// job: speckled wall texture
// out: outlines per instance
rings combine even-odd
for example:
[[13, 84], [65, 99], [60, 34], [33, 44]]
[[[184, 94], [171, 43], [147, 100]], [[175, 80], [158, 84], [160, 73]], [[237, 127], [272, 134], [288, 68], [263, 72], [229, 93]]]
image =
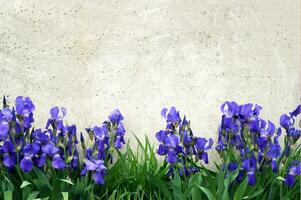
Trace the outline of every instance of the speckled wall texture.
[[300, 42], [300, 1], [268, 0], [142, 0], [138, 1], [126, 0], [80, 0], [64, 1], [45, 0], [41, 1], [23, 0], [10, 1], [0, 0], [0, 94], [8, 94], [12, 103], [16, 95], [29, 95], [37, 105], [36, 118], [37, 126], [44, 126], [50, 106], [56, 105], [65, 106], [68, 112], [67, 122], [79, 124], [79, 129], [102, 122], [113, 108], [119, 108], [126, 118], [125, 123], [129, 133], [136, 133], [141, 139], [145, 133], [154, 141], [154, 132], [164, 127], [164, 121], [160, 116], [161, 107], [174, 105], [191, 120], [195, 134], [215, 137], [220, 116], [219, 105], [226, 100], [235, 100], [241, 103], [254, 102], [264, 106], [263, 116], [278, 123], [278, 118], [281, 113], [292, 110], [300, 100], [301, 91]]

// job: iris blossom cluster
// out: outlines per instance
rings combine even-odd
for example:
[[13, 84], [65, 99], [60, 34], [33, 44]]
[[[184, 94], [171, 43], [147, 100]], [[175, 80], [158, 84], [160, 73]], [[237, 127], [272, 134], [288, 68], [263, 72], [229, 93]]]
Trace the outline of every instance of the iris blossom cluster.
[[195, 173], [199, 170], [196, 164], [196, 161], [201, 160], [208, 164], [208, 155], [207, 151], [212, 148], [211, 147], [213, 143], [212, 139], [207, 140], [206, 138], [198, 137], [193, 136], [193, 133], [190, 126], [190, 122], [186, 120], [186, 115], [182, 120], [179, 113], [174, 106], [169, 109], [165, 108], [161, 111], [161, 115], [166, 119], [167, 124], [165, 129], [160, 131], [156, 133], [156, 137], [160, 144], [157, 153], [162, 156], [165, 156], [165, 160], [170, 166], [169, 170], [167, 174], [169, 176], [173, 175], [176, 169], [180, 174], [182, 176], [188, 176]]
[[[289, 113], [289, 115], [285, 114], [281, 115], [280, 120], [280, 124], [283, 129], [285, 129], [286, 134], [285, 139], [285, 145], [283, 153], [284, 161], [285, 162], [289, 162], [288, 157], [290, 157], [295, 148], [297, 142], [301, 135], [301, 130], [295, 127], [295, 123], [296, 119], [301, 112], [301, 105], [298, 105], [296, 109], [292, 112]], [[285, 178], [285, 183], [289, 186], [293, 186], [295, 183], [295, 176], [300, 175], [301, 173], [301, 160], [300, 155], [297, 155], [296, 158], [292, 158], [295, 159], [291, 161], [286, 173]], [[301, 121], [300, 119], [300, 125], [298, 126], [301, 126]]]
[[[279, 164], [283, 153], [279, 142], [279, 138], [282, 132], [281, 128], [277, 129], [271, 121], [266, 121], [259, 116], [262, 109], [262, 107], [258, 105], [248, 104], [239, 105], [235, 102], [226, 102], [221, 106], [222, 116], [221, 124], [219, 128], [218, 142], [216, 148], [228, 170], [233, 171], [238, 169], [240, 171], [235, 181], [240, 182], [246, 175], [248, 180], [249, 185], [256, 185], [256, 172], [260, 173], [265, 168], [269, 168], [276, 174], [279, 170]], [[287, 132], [293, 132], [293, 136], [289, 136], [287, 144], [289, 145], [285, 145], [285, 149], [290, 149], [291, 142], [296, 142], [297, 138], [295, 137], [297, 130], [291, 127], [293, 123], [288, 122], [293, 120], [292, 116], [296, 115], [299, 111], [294, 111], [290, 117], [286, 115], [281, 116], [280, 124], [285, 126]], [[300, 109], [299, 106], [296, 110]]]
[[[275, 125], [270, 121], [266, 121], [259, 117], [262, 107], [258, 105], [248, 104], [239, 105], [235, 102], [226, 102], [220, 107], [223, 114], [219, 130], [218, 141], [216, 149], [223, 159], [224, 162], [230, 171], [236, 170], [240, 166], [240, 171], [236, 181], [241, 181], [246, 173], [249, 185], [254, 185], [256, 182], [256, 172], [259, 171], [265, 167], [271, 167], [274, 172], [278, 171], [277, 159], [280, 155], [281, 149], [278, 139], [281, 133], [281, 130], [276, 130]], [[236, 152], [236, 158], [232, 159], [226, 157], [226, 152]]]
[[[107, 164], [112, 163], [113, 159], [112, 153], [117, 149], [121, 149], [125, 143], [124, 139], [124, 135], [126, 131], [123, 125], [122, 121], [124, 118], [118, 109], [117, 109], [110, 113], [107, 121], [104, 121], [100, 126], [96, 126], [92, 128], [87, 128], [86, 130], [92, 143], [92, 147], [86, 149], [84, 167], [80, 175], [84, 175], [91, 171], [94, 181], [98, 184], [104, 184], [104, 177], [106, 173]], [[84, 142], [84, 138], [82, 135], [81, 138], [82, 142]]]
[[24, 172], [28, 173], [32, 170], [34, 166], [41, 168], [45, 166], [47, 158], [51, 162], [54, 169], [74, 168], [78, 168], [78, 151], [76, 147], [77, 142], [76, 135], [76, 126], [74, 125], [70, 126], [64, 125], [62, 120], [66, 113], [65, 109], [61, 108], [63, 115], [59, 117], [59, 108], [55, 107], [50, 110], [51, 117], [48, 121], [45, 130], [32, 128], [32, 123], [34, 122], [33, 113], [35, 106], [29, 97], [24, 97], [20, 96], [16, 98], [15, 104], [15, 108], [11, 109], [7, 107], [5, 97], [4, 100], [4, 106], [1, 111], [0, 138], [0, 157], [4, 165], [11, 171], [15, 170], [16, 164]]
[[[21, 169], [23, 172], [28, 173], [35, 167], [45, 170], [51, 169], [56, 170], [61, 170], [78, 171], [78, 169], [82, 169], [81, 175], [85, 175], [88, 171], [92, 171], [94, 175], [94, 179], [97, 184], [103, 184], [106, 166], [106, 162], [112, 162], [112, 154], [115, 148], [120, 150], [125, 143], [124, 138], [125, 130], [122, 123], [123, 117], [118, 109], [111, 113], [108, 121], [103, 122], [103, 124], [87, 130], [92, 141], [92, 148], [85, 149], [85, 140], [83, 134], [80, 135], [80, 142], [77, 138], [77, 130], [76, 125], [67, 125], [64, 120], [66, 113], [65, 108], [60, 108], [56, 106], [50, 109], [50, 116], [44, 129], [34, 129], [33, 126], [34, 119], [33, 114], [35, 106], [29, 97], [18, 96], [15, 101], [15, 107], [11, 109], [7, 105], [5, 97], [3, 100], [3, 108], [0, 112], [0, 160], [7, 169], [12, 172], [17, 171]], [[85, 160], [83, 166], [80, 166], [78, 144], [80, 143], [85, 153]], [[50, 163], [49, 167], [46, 163]]]

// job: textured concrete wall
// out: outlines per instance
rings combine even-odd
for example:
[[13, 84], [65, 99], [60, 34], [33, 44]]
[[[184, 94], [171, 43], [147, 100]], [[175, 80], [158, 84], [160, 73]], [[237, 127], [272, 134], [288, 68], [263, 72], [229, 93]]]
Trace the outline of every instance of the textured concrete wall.
[[220, 116], [219, 105], [226, 100], [235, 100], [241, 103], [252, 102], [261, 104], [264, 108], [263, 115], [277, 122], [279, 114], [292, 110], [300, 100], [301, 92], [300, 43], [300, 2], [296, 0], [285, 1], [281, 0], [231, 0], [227, 1], [217, 0], [142, 0], [138, 1], [126, 0], [88, 0], [56, 1], [52, 0], [34, 1], [8, 1], [0, 0], [0, 94], [9, 95], [11, 103], [17, 95], [29, 95], [37, 105], [36, 124], [44, 126], [50, 106], [57, 105], [66, 106], [68, 113], [68, 123], [77, 123], [80, 129], [103, 121], [112, 109], [119, 108], [126, 118], [125, 123], [129, 133], [134, 131], [141, 139], [145, 133], [153, 140], [155, 131], [164, 127], [164, 120], [159, 116], [162, 107], [175, 105], [191, 119], [195, 134], [215, 137]]

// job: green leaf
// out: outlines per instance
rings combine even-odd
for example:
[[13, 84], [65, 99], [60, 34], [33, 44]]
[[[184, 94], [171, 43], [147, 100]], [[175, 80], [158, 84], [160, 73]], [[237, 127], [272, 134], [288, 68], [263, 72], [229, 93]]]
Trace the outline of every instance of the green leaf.
[[51, 188], [51, 185], [50, 185], [48, 177], [38, 168], [36, 167], [34, 167], [33, 170], [36, 175], [40, 181], [38, 182], [42, 183], [42, 182], [47, 185], [48, 188]]
[[283, 177], [279, 176], [275, 179], [282, 181], [286, 181], [285, 180]]
[[32, 193], [28, 195], [27, 200], [32, 200], [36, 199], [36, 198], [39, 194], [39, 192], [37, 191], [32, 191], [34, 192], [30, 192]]
[[199, 200], [202, 194], [202, 193], [198, 187], [195, 185], [201, 185], [203, 181], [202, 176], [199, 174], [195, 174], [197, 175], [193, 175], [189, 180], [189, 186], [194, 186], [191, 191], [191, 196], [192, 200]]
[[71, 185], [74, 185], [72, 181], [71, 180], [63, 179], [57, 179], [63, 182], [67, 183]]
[[172, 181], [173, 186], [174, 198], [174, 199], [178, 199], [180, 200], [184, 199], [183, 193], [182, 193], [181, 189], [182, 187], [181, 178], [178, 173], [175, 173], [174, 177]]
[[4, 194], [4, 200], [13, 200], [13, 195], [12, 191], [5, 191]]
[[41, 179], [34, 179], [33, 182], [38, 189], [38, 190], [40, 193], [41, 197], [45, 197], [49, 196], [51, 191], [51, 187], [49, 183], [48, 181], [48, 183], [44, 181]]
[[265, 188], [264, 188], [262, 189], [261, 189], [257, 191], [256, 191], [250, 196], [246, 196], [242, 198], [244, 199], [250, 199], [254, 198], [258, 196], [264, 192]]
[[27, 181], [23, 181], [20, 187], [21, 188], [23, 188], [31, 184], [31, 183]]
[[204, 192], [208, 199], [209, 200], [216, 200], [215, 196], [211, 193], [209, 189], [205, 187], [197, 185], [197, 187], [199, 187], [202, 192]]
[[150, 173], [149, 172], [149, 176], [150, 180], [149, 181], [150, 183], [155, 185], [167, 199], [170, 199], [170, 195], [171, 196], [169, 191], [167, 187], [165, 182], [160, 179], [159, 177], [155, 176]]
[[115, 200], [116, 198], [116, 196], [117, 190], [114, 190], [110, 196], [108, 200]]
[[234, 200], [240, 200], [242, 199], [244, 194], [247, 187], [247, 178], [244, 179], [244, 180], [236, 190], [234, 197]]
[[63, 200], [68, 200], [69, 194], [68, 192], [62, 192]]

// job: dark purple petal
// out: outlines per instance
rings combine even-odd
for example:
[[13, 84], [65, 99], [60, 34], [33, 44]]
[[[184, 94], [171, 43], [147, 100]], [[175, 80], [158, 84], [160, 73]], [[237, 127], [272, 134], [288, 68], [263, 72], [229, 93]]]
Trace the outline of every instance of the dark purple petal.
[[56, 106], [54, 107], [52, 107], [49, 112], [50, 112], [51, 118], [53, 120], [57, 119], [58, 117], [59, 112], [59, 108]]
[[123, 146], [122, 141], [121, 143], [122, 139], [121, 141], [121, 136], [117, 136], [116, 139], [115, 146], [117, 149], [121, 149]]
[[240, 117], [243, 117], [240, 119], [243, 119], [243, 121], [246, 119], [250, 118], [252, 116], [253, 112], [252, 108], [253, 106], [253, 105], [249, 103], [250, 104], [245, 104], [241, 106], [240, 111]]
[[242, 162], [242, 167], [245, 171], [249, 171], [250, 169], [250, 159], [248, 158], [244, 158]]
[[3, 140], [7, 138], [9, 129], [9, 124], [6, 122], [4, 121], [0, 123], [0, 140]]
[[121, 113], [117, 108], [116, 110], [112, 111], [109, 116], [110, 117], [108, 117], [111, 122], [117, 124], [124, 119], [124, 118]]
[[27, 115], [27, 116], [35, 110], [35, 107], [33, 103], [29, 97], [27, 97], [23, 98], [22, 96], [18, 96], [15, 101], [15, 104], [16, 112], [21, 115]]
[[171, 107], [168, 114], [167, 115], [167, 122], [169, 122], [173, 124], [178, 124], [181, 120], [180, 116], [179, 111], [177, 111], [175, 107]]
[[264, 150], [266, 148], [268, 141], [268, 139], [266, 135], [262, 134], [258, 139], [257, 143], [258, 141], [258, 147], [262, 150]]
[[52, 167], [56, 169], [61, 169], [65, 168], [65, 163], [61, 156], [59, 154], [55, 154], [53, 157], [52, 162]]
[[289, 127], [287, 132], [288, 136], [294, 138], [294, 139], [298, 139], [299, 138], [301, 134], [301, 130], [296, 129], [293, 127]]
[[45, 145], [42, 147], [43, 154], [44, 153], [47, 155], [52, 156], [57, 153], [59, 152], [59, 148], [54, 145], [55, 144], [49, 143]]
[[124, 135], [126, 131], [124, 127], [122, 122], [119, 122], [116, 130], [116, 135], [121, 136], [123, 136]]
[[6, 140], [3, 145], [3, 151], [6, 153], [11, 153], [15, 151], [15, 147], [12, 141], [10, 140]]
[[177, 135], [173, 134], [165, 138], [166, 147], [167, 146], [170, 148], [176, 148], [179, 144], [179, 137]]
[[271, 162], [272, 171], [275, 172], [277, 172], [278, 168], [277, 163], [277, 161], [274, 157]]
[[208, 161], [208, 156], [207, 152], [202, 152], [200, 155], [200, 159], [203, 160], [206, 164], [210, 163]]
[[[23, 120], [24, 129], [25, 128], [31, 128], [32, 127], [31, 123], [34, 121], [32, 116], [31, 117], [29, 116], [25, 116]], [[31, 115], [33, 114], [29, 114]]]
[[301, 105], [298, 105], [296, 109], [292, 112], [290, 114], [295, 117], [299, 115], [301, 112]]
[[167, 134], [164, 130], [160, 130], [160, 131], [156, 133], [156, 137], [159, 142], [164, 142], [167, 136]]
[[281, 152], [281, 146], [279, 145], [274, 144], [270, 144], [270, 147], [268, 152], [267, 153], [267, 157], [272, 158], [278, 158], [280, 156]]
[[274, 134], [275, 130], [275, 125], [270, 121], [268, 121], [268, 127], [267, 132], [269, 136], [272, 136]]
[[166, 147], [162, 144], [160, 144], [157, 152], [159, 155], [166, 155], [168, 152], [168, 148]]
[[280, 124], [283, 128], [288, 129], [291, 125], [292, 127], [292, 124], [291, 119], [288, 115], [284, 114], [282, 116], [281, 114], [280, 120]]
[[256, 183], [256, 176], [254, 172], [253, 171], [249, 171], [247, 174], [248, 180], [248, 184], [251, 185], [255, 185]]
[[31, 171], [33, 167], [33, 163], [31, 158], [26, 156], [26, 157], [23, 158], [20, 163], [20, 167], [22, 170], [23, 171], [27, 173]]
[[251, 119], [248, 125], [250, 130], [250, 131], [255, 132], [261, 131], [260, 130], [260, 125], [258, 120], [256, 119]]
[[166, 160], [168, 163], [172, 164], [177, 162], [177, 156], [175, 151], [169, 151], [167, 155]]
[[286, 185], [290, 186], [291, 188], [295, 183], [295, 178], [294, 174], [290, 173], [288, 173], [287, 175], [286, 173], [285, 180], [286, 181], [284, 181]]
[[44, 166], [46, 162], [46, 154], [43, 153], [39, 159], [38, 164], [37, 163], [38, 167], [40, 167], [40, 168]]
[[104, 183], [104, 176], [102, 172], [98, 171], [96, 171], [96, 172], [93, 176], [93, 180], [94, 180], [96, 184], [103, 185]]
[[90, 171], [93, 171], [97, 169], [97, 165], [93, 162], [91, 162], [91, 161], [86, 159], [85, 161], [86, 169]]
[[262, 109], [262, 107], [256, 104], [254, 109], [253, 110], [253, 115], [257, 117], [259, 116], [260, 112]]
[[196, 147], [198, 151], [204, 151], [205, 150], [205, 146], [207, 142], [207, 139], [199, 137], [197, 138], [196, 139], [195, 147]]
[[73, 168], [77, 168], [79, 163], [79, 159], [78, 156], [74, 156], [71, 162], [71, 167]]
[[87, 174], [87, 172], [88, 172], [86, 167], [84, 167], [81, 172], [80, 175], [81, 176], [83, 176]]
[[227, 102], [229, 101], [226, 102], [221, 105], [221, 110], [224, 115], [228, 117], [232, 117], [238, 113], [239, 109], [239, 107], [236, 102]]
[[228, 169], [229, 171], [233, 171], [237, 169], [238, 168], [238, 164], [234, 162], [232, 162], [228, 164]]
[[16, 164], [16, 158], [14, 154], [10, 155], [6, 153], [5, 152], [3, 159], [3, 163], [6, 167], [11, 168], [15, 166]]
[[163, 108], [161, 111], [161, 116], [165, 118], [166, 118], [166, 114], [168, 110], [167, 108]]
[[100, 127], [95, 126], [93, 129], [94, 130], [94, 134], [95, 138], [97, 138], [99, 140], [104, 140], [108, 133], [108, 131], [107, 126], [103, 125]]
[[10, 109], [11, 108], [4, 108], [1, 112], [1, 116], [2, 120], [6, 121], [7, 122], [11, 121], [13, 117], [12, 112]]

